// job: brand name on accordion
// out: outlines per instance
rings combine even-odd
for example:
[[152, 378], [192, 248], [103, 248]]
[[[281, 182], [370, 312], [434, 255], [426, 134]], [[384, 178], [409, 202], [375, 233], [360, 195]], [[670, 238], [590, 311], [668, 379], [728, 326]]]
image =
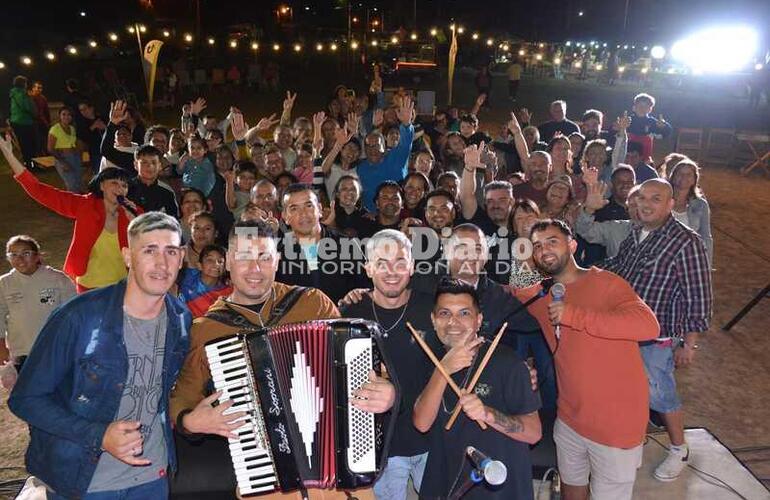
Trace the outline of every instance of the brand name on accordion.
[[270, 393], [271, 405], [269, 409], [270, 414], [276, 416], [280, 415], [281, 409], [276, 387], [272, 372], [270, 369], [264, 369], [264, 371]]
[[280, 435], [281, 440], [278, 444], [278, 450], [286, 454], [291, 454], [291, 448], [289, 443], [287, 431], [282, 423], [279, 423], [275, 428], [275, 432]]

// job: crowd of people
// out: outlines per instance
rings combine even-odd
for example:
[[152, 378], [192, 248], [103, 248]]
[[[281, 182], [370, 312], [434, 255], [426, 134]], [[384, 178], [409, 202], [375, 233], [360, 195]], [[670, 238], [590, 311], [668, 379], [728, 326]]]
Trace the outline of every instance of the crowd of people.
[[[542, 413], [555, 410], [554, 438], [564, 499], [631, 499], [651, 409], [672, 439], [669, 452], [653, 473], [659, 481], [675, 481], [690, 459], [674, 371], [693, 362], [699, 334], [708, 330], [712, 311], [713, 246], [709, 206], [702, 191], [698, 163], [676, 152], [653, 164], [655, 139], [671, 133], [671, 124], [653, 116], [655, 97], [637, 94], [626, 113], [609, 123], [598, 109], [587, 109], [578, 121], [569, 120], [563, 99], [550, 104], [549, 119], [535, 126], [532, 111], [518, 108], [496, 131], [484, 128], [476, 117], [486, 98], [482, 93], [470, 110], [449, 107], [417, 120], [413, 98], [403, 89], [386, 96], [376, 68], [369, 88], [360, 93], [338, 85], [326, 109], [309, 116], [295, 116], [297, 95], [288, 91], [279, 112], [250, 124], [236, 105], [220, 116], [208, 113], [203, 97], [183, 104], [179, 123], [144, 125], [137, 111], [115, 100], [103, 119], [70, 81], [71, 98], [41, 143], [55, 158], [65, 190], [44, 183], [30, 170], [36, 108], [20, 76], [11, 91], [14, 131], [23, 148], [18, 156], [9, 137], [0, 138], [0, 148], [22, 190], [38, 203], [76, 222], [62, 272], [45, 265], [40, 243], [28, 235], [15, 235], [5, 245], [12, 270], [0, 278], [0, 357], [11, 410], [31, 426], [26, 468], [49, 486], [49, 498], [162, 498], [185, 486], [187, 440], [206, 438], [211, 450], [226, 450], [226, 438], [236, 438], [243, 414], [216, 403], [221, 394], [213, 390], [204, 344], [243, 328], [342, 317], [366, 318], [378, 323], [400, 387], [374, 372], [351, 403], [368, 412], [384, 413], [400, 402], [385, 468], [371, 491], [357, 492], [357, 497], [406, 498], [409, 479], [422, 498], [447, 498], [472, 468], [463, 451], [470, 444], [505, 462], [509, 479], [497, 488], [482, 483], [467, 493], [468, 498], [533, 498], [530, 447], [543, 437]], [[455, 395], [447, 378], [464, 388], [503, 327], [502, 339], [472, 391]], [[436, 368], [412, 337], [407, 322], [423, 332], [444, 370]], [[93, 177], [84, 186], [81, 150], [88, 149]], [[450, 431], [443, 430], [456, 404], [463, 410]], [[556, 301], [547, 292], [555, 281], [567, 292]]]

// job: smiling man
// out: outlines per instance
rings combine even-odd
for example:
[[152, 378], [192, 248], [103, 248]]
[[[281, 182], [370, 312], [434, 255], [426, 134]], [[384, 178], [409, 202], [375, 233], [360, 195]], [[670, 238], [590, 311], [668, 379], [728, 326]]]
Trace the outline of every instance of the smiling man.
[[415, 490], [419, 493], [427, 457], [428, 444], [426, 436], [418, 432], [412, 424], [412, 408], [430, 373], [428, 358], [415, 342], [406, 326], [407, 321], [420, 331], [431, 331], [430, 316], [433, 299], [432, 295], [408, 288], [414, 269], [411, 241], [402, 233], [392, 229], [386, 229], [378, 232], [366, 242], [367, 263], [366, 270], [374, 285], [372, 292], [364, 295], [360, 302], [342, 307], [344, 316], [368, 319], [379, 323], [382, 329], [386, 351], [393, 363], [401, 388], [401, 401], [394, 434], [391, 440], [388, 462], [382, 475], [375, 484], [374, 491], [377, 498], [400, 500], [406, 500], [408, 482], [411, 477]]
[[[211, 374], [205, 351], [205, 343], [233, 334], [246, 327], [254, 328], [323, 319], [339, 318], [339, 312], [329, 298], [318, 289], [286, 285], [275, 280], [280, 258], [277, 243], [278, 236], [269, 225], [259, 221], [239, 221], [230, 232], [226, 266], [231, 276], [233, 291], [228, 297], [220, 297], [211, 307], [205, 316], [196, 320], [191, 333], [191, 347], [171, 398], [171, 415], [177, 423], [176, 431], [185, 436], [203, 440], [197, 447], [185, 446], [184, 440], [179, 441], [181, 462], [185, 467], [175, 481], [179, 488], [189, 487], [185, 483], [193, 480], [203, 472], [208, 488], [218, 491], [235, 492], [235, 479], [225, 438], [233, 436], [232, 430], [244, 425], [236, 420], [243, 416], [242, 412], [225, 414], [231, 403], [212, 406], [219, 394], [212, 392]], [[365, 411], [384, 412], [391, 407], [395, 399], [395, 390], [389, 382], [374, 375], [359, 394], [368, 398], [353, 403]], [[301, 498], [300, 492], [283, 495], [279, 493], [261, 498]], [[345, 498], [344, 492], [327, 493], [325, 498]]]
[[[566, 289], [563, 301], [555, 302], [550, 296], [531, 305], [528, 310], [539, 322], [546, 340], [553, 354], [558, 386], [557, 415], [554, 431], [558, 465], [565, 500], [587, 500], [589, 493], [594, 500], [619, 500], [631, 498], [637, 469], [641, 464], [647, 417], [648, 394], [645, 373], [637, 342], [654, 339], [658, 332], [658, 324], [652, 312], [636, 294], [626, 281], [611, 273], [593, 267], [589, 269], [579, 267], [573, 257], [578, 245], [570, 229], [563, 221], [547, 219], [535, 224], [531, 231], [534, 261], [541, 273], [552, 278]], [[533, 287], [513, 291], [520, 300], [525, 300], [540, 291], [540, 284]]]
[[[532, 476], [529, 446], [540, 440], [542, 431], [537, 411], [540, 407], [540, 397], [532, 390], [530, 376], [526, 366], [512, 349], [499, 344], [472, 392], [465, 394], [458, 400], [463, 411], [451, 429], [445, 432], [445, 426], [458, 399], [438, 370], [433, 370], [430, 379], [414, 405], [413, 423], [420, 432], [430, 432], [430, 445], [425, 477], [420, 494], [420, 498], [445, 498], [456, 492], [458, 477], [467, 478], [472, 469], [471, 462], [465, 458], [465, 447], [473, 446], [504, 463], [508, 471], [507, 481], [497, 488], [482, 482], [462, 496], [468, 499], [533, 499]], [[447, 279], [439, 283], [431, 317], [438, 339], [443, 346], [436, 351], [446, 372], [450, 374], [457, 385], [465, 388], [489, 348], [477, 334], [483, 322], [477, 292], [472, 286], [457, 280]], [[485, 423], [488, 427], [483, 431], [478, 423]]]
[[128, 227], [128, 247], [121, 250], [128, 271], [128, 280], [78, 296], [53, 313], [41, 331], [9, 399], [10, 410], [29, 424], [31, 438], [26, 457], [26, 468], [50, 487], [48, 499], [83, 498], [165, 498], [168, 494], [167, 475], [177, 467], [168, 410], [168, 397], [189, 345], [190, 314], [182, 303], [167, 292], [175, 283], [184, 255], [179, 222], [167, 215], [152, 211], [134, 219]]

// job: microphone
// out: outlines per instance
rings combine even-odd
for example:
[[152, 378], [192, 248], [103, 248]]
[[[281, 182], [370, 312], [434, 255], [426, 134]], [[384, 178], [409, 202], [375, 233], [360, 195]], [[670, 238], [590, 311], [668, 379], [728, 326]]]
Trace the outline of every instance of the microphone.
[[[476, 468], [472, 475], [476, 482], [480, 482], [482, 478], [489, 484], [495, 486], [504, 483], [507, 477], [507, 468], [503, 462], [489, 458], [482, 452], [472, 446], [466, 447], [466, 453]], [[480, 472], [481, 478], [476, 474]]]
[[[566, 287], [562, 283], [554, 283], [550, 290], [553, 302], [562, 302], [565, 294], [566, 294]], [[557, 340], [561, 339], [560, 338], [560, 326], [558, 323], [555, 327], [555, 335]]]
[[117, 198], [117, 202], [134, 216], [138, 216], [138, 212], [132, 207], [127, 203], [127, 199], [122, 195], [118, 195]]

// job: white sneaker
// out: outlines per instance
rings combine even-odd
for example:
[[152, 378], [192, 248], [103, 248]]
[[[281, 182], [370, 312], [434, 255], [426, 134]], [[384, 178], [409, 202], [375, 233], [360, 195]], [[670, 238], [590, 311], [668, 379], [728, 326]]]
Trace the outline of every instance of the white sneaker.
[[689, 448], [685, 448], [684, 452], [670, 449], [665, 460], [654, 470], [654, 477], [660, 481], [667, 482], [676, 480], [687, 465], [689, 458]]

